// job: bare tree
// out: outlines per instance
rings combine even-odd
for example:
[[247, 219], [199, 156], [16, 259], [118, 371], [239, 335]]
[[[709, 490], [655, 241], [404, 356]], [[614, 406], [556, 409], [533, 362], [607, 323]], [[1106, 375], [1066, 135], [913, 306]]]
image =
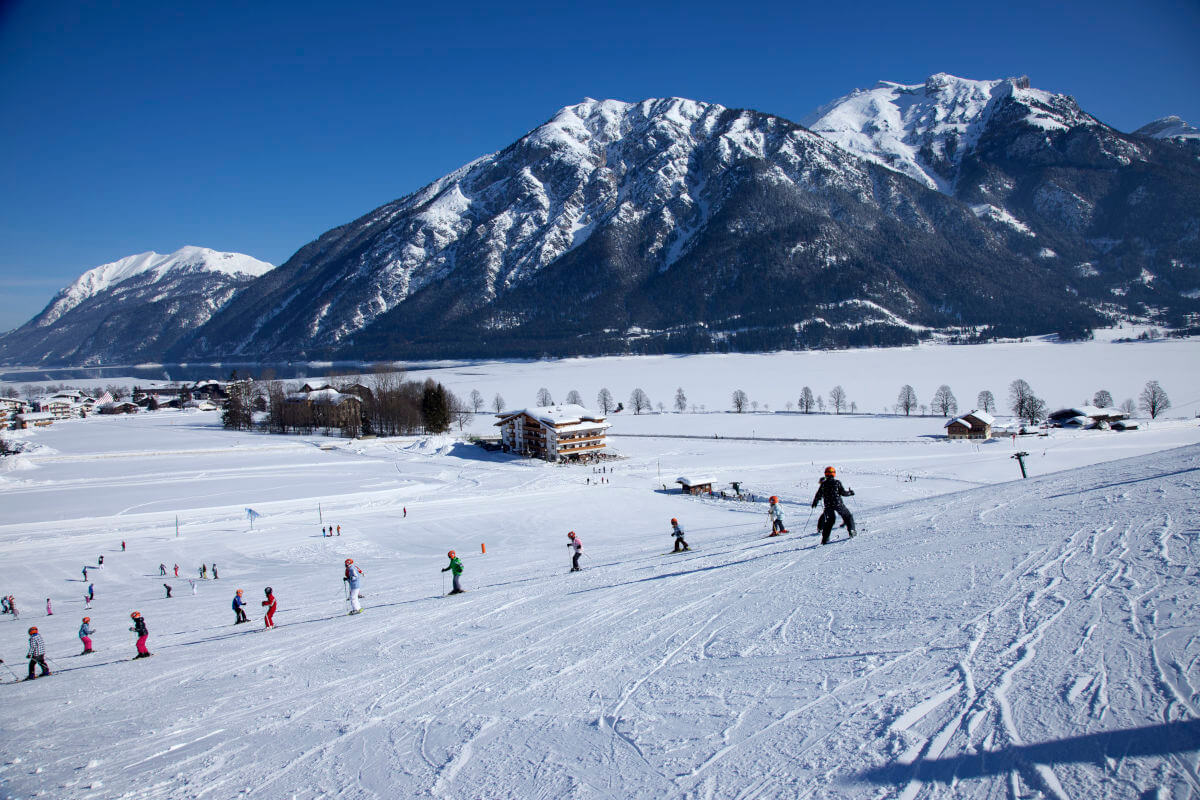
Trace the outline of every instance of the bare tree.
[[639, 414], [643, 411], [648, 411], [652, 407], [650, 399], [646, 393], [640, 388], [635, 388], [631, 394], [630, 399], [630, 406], [633, 408], [635, 415]]
[[814, 407], [815, 403], [814, 397], [811, 389], [806, 385], [802, 390], [799, 400], [799, 407], [802, 412], [806, 414], [810, 413]]
[[578, 405], [582, 406], [582, 398], [580, 394], [577, 390], [570, 390], [566, 397], [566, 403]]
[[656, 407], [660, 414], [665, 413], [665, 404], [661, 401], [657, 401]]
[[680, 386], [675, 393], [674, 406], [677, 412], [682, 413], [687, 409], [687, 399], [683, 389]]
[[731, 397], [731, 401], [733, 409], [736, 413], [743, 413], [748, 403], [748, 397], [744, 391], [740, 389], [734, 391]]
[[614, 406], [614, 401], [611, 392], [606, 388], [602, 388], [597, 395], [597, 404], [605, 415], [609, 414], [612, 410]]
[[492, 406], [497, 414], [499, 414], [504, 411], [505, 402], [502, 396], [498, 393], [496, 393], [492, 402]]
[[900, 391], [897, 400], [897, 406], [906, 416], [910, 415], [912, 411], [916, 409], [918, 402], [916, 393], [912, 386], [905, 384]]
[[956, 399], [952, 391], [948, 385], [942, 384], [936, 391], [932, 401], [932, 407], [934, 412], [944, 417], [957, 413], [958, 408]]
[[922, 416], [926, 416], [927, 406], [923, 404], [922, 403], [919, 407], [919, 415]]
[[1134, 402], [1131, 398], [1128, 398], [1120, 404], [1118, 410], [1127, 416], [1134, 416], [1136, 409]]
[[819, 412], [824, 414], [825, 408], [825, 403], [822, 397], [819, 394], [816, 398], [816, 404]]
[[484, 396], [476, 389], [472, 389], [470, 396], [470, 402], [473, 413], [478, 413], [484, 405]]
[[843, 409], [847, 407], [847, 399], [845, 391], [841, 385], [836, 385], [830, 392], [830, 403], [836, 414], [840, 414]]
[[759, 408], [759, 403], [756, 399], [755, 401], [751, 401], [751, 405], [752, 411], [757, 412]]
[[1096, 392], [1092, 400], [1092, 405], [1093, 405], [1099, 408], [1108, 408], [1113, 406], [1113, 399], [1110, 393], [1106, 390], [1103, 389]]
[[785, 403], [785, 407], [788, 412], [790, 412], [794, 409], [795, 405], [790, 399]]
[[993, 393], [989, 390], [983, 390], [978, 393], [976, 405], [979, 410], [990, 413], [996, 409], [995, 402]]
[[1039, 422], [1045, 416], [1045, 402], [1036, 397], [1030, 385], [1022, 379], [1016, 379], [1010, 385], [1010, 392], [1009, 396], [1010, 406], [1015, 416], [1032, 424]]
[[461, 431], [474, 420], [474, 412], [470, 406], [461, 399], [451, 393], [451, 414], [453, 420]]
[[1139, 407], [1153, 419], [1168, 409], [1171, 405], [1168, 396], [1156, 380], [1150, 380], [1146, 384], [1139, 397]]
[[543, 387], [538, 390], [536, 400], [537, 405], [541, 407], [550, 406], [554, 404], [552, 396], [548, 389]]
[[850, 404], [850, 413], [854, 414], [857, 413], [857, 403], [852, 401]]

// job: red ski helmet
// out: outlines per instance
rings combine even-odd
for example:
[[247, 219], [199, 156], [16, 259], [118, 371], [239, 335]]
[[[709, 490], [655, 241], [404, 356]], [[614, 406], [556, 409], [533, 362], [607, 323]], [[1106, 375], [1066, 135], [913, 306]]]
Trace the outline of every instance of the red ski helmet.
[[89, 623], [90, 621], [90, 617], [85, 616], [82, 620], [83, 623]]
[[824, 471], [825, 476], [830, 477], [836, 476], [836, 469], [832, 466], [827, 466]]
[[349, 565], [353, 563], [353, 559], [351, 558], [346, 558], [344, 564]]
[[574, 539], [576, 535], [574, 531], [570, 531], [567, 535], [569, 539]]
[[677, 518], [672, 518], [671, 521], [672, 524], [678, 524], [678, 522]]
[[454, 550], [450, 550], [449, 552], [448, 550], [447, 556], [452, 559], [456, 557], [456, 553]]
[[35, 626], [33, 626], [28, 629], [28, 634], [31, 635], [36, 635], [38, 632], [38, 628]]
[[773, 495], [769, 498], [771, 504], [778, 503], [778, 497]]
[[134, 619], [140, 617], [140, 612], [136, 611], [132, 611], [130, 615], [131, 619]]

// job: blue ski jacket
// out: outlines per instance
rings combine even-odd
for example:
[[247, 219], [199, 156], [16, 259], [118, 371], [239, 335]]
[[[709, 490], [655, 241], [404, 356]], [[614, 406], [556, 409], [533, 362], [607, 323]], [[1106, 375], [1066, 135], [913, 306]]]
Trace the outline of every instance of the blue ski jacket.
[[79, 638], [89, 637], [93, 634], [94, 630], [89, 623], [82, 623], [78, 634]]

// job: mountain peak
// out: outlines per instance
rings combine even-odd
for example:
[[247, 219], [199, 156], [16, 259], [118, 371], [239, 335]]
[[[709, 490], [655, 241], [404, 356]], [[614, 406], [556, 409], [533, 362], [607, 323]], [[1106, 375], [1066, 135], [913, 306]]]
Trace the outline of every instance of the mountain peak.
[[881, 80], [871, 89], [857, 89], [802, 118], [802, 124], [846, 150], [912, 177], [932, 189], [951, 194], [963, 154], [976, 144], [997, 106], [1010, 98], [1025, 107], [1025, 123], [1046, 130], [1064, 130], [1075, 125], [1093, 122], [1070, 98], [1031, 88], [1028, 76], [976, 81], [941, 72], [928, 76], [923, 83], [913, 85]]
[[1200, 130], [1176, 115], [1170, 115], [1156, 120], [1134, 131], [1135, 134], [1160, 139], [1200, 139]]
[[273, 265], [243, 254], [217, 251], [205, 247], [185, 246], [170, 254], [165, 255], [150, 251], [129, 256], [88, 270], [71, 284], [61, 290], [37, 321], [38, 326], [50, 325], [84, 301], [132, 278], [141, 277], [151, 282], [157, 282], [169, 274], [184, 271], [213, 272], [233, 276], [257, 277], [273, 269]]

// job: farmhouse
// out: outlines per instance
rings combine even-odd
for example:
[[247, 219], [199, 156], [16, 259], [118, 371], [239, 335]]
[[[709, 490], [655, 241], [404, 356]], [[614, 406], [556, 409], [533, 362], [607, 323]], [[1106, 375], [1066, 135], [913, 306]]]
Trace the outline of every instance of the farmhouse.
[[985, 412], [974, 410], [952, 420], [944, 425], [949, 439], [987, 439], [992, 437], [992, 428], [996, 418]]
[[501, 447], [506, 451], [550, 461], [576, 460], [593, 457], [604, 450], [606, 430], [610, 427], [603, 414], [596, 413], [576, 404], [537, 407], [501, 412], [496, 426], [501, 428]]
[[105, 403], [98, 408], [98, 413], [105, 415], [134, 414], [139, 411], [139, 406], [135, 403], [130, 401], [118, 402]]
[[1115, 422], [1125, 419], [1127, 415], [1115, 408], [1100, 408], [1090, 405], [1060, 409], [1048, 415], [1048, 422], [1053, 425], [1064, 427], [1099, 428], [1107, 428]]
[[675, 482], [681, 485], [681, 493], [696, 495], [712, 493], [712, 485], [715, 481], [711, 478], [707, 477], [695, 478], [697, 477], [678, 477]]

